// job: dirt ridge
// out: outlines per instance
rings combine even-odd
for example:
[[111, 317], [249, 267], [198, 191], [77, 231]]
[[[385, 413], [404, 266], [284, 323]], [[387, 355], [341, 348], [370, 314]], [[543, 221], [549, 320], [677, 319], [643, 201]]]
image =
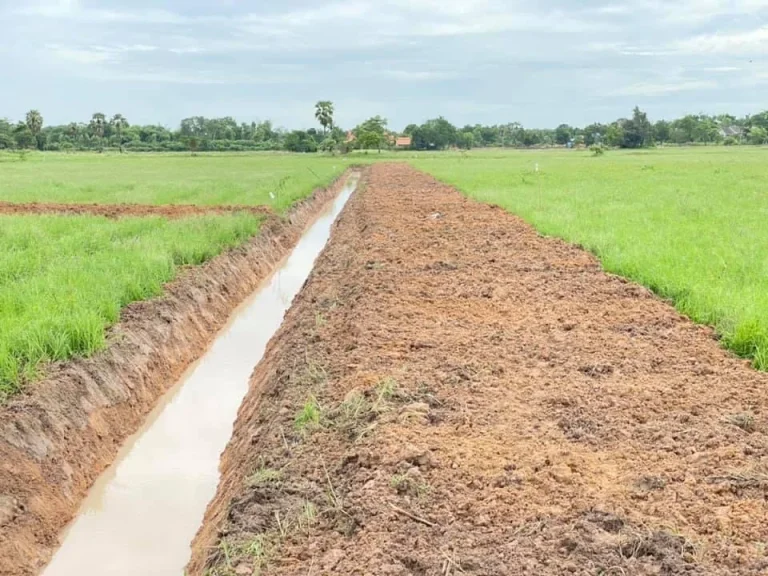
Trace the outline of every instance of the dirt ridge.
[[212, 206], [181, 204], [154, 205], [138, 204], [56, 203], [41, 202], [19, 203], [0, 201], [0, 215], [87, 215], [100, 216], [112, 219], [131, 217], [139, 217], [158, 216], [171, 219], [176, 219], [211, 214], [229, 214], [244, 212], [259, 215], [269, 215], [274, 213], [270, 206], [224, 205]]
[[233, 576], [238, 574], [340, 576], [559, 575], [761, 575], [767, 573], [768, 509], [768, 377], [721, 349], [711, 329], [695, 325], [645, 288], [605, 273], [593, 256], [567, 243], [538, 235], [529, 225], [502, 210], [468, 200], [453, 189], [405, 165], [373, 165], [365, 187], [350, 199], [311, 275], [257, 367], [221, 464], [222, 480], [193, 545], [189, 576]]
[[136, 430], [157, 400], [202, 353], [233, 310], [272, 272], [327, 203], [335, 198], [348, 177], [350, 169], [326, 189], [315, 191], [310, 197], [296, 204], [285, 217], [272, 216], [263, 224], [260, 233], [245, 245], [221, 254], [200, 267], [189, 268], [167, 286], [163, 296], [150, 301], [133, 303], [123, 310], [120, 321], [110, 332], [108, 348], [95, 356], [50, 366], [44, 379], [28, 386], [24, 392], [0, 408], [0, 573], [4, 576], [35, 575], [47, 562], [57, 546], [59, 532], [73, 516], [92, 482], [111, 463], [125, 438]]

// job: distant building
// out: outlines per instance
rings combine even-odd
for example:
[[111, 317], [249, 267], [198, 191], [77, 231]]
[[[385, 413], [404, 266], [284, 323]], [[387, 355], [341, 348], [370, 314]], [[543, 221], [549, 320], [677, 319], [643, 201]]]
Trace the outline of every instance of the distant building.
[[350, 143], [355, 141], [356, 140], [356, 136], [355, 135], [352, 131], [348, 131], [346, 135], [346, 143]]
[[409, 136], [401, 136], [396, 138], [395, 143], [396, 148], [409, 148], [412, 143], [412, 138]]
[[745, 132], [743, 128], [738, 126], [729, 126], [727, 127], [723, 127], [719, 130], [720, 134], [723, 138], [737, 138], [739, 139], [743, 137]]

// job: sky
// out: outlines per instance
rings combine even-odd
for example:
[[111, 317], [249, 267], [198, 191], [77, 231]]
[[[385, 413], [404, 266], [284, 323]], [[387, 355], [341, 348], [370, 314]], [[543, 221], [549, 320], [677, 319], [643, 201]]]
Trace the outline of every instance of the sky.
[[192, 115], [233, 116], [240, 121], [272, 120], [278, 127], [295, 128], [314, 126], [314, 102], [333, 100], [338, 125], [350, 128], [371, 115], [383, 115], [394, 130], [441, 115], [457, 125], [520, 122], [527, 127], [554, 127], [562, 123], [581, 125], [629, 116], [637, 104], [654, 119], [678, 117], [688, 113], [755, 113], [768, 107], [768, 0], [279, 0], [0, 0], [0, 117], [18, 120], [30, 109], [39, 109], [49, 125], [88, 120], [94, 112], [123, 115], [132, 123], [178, 126], [181, 119]]

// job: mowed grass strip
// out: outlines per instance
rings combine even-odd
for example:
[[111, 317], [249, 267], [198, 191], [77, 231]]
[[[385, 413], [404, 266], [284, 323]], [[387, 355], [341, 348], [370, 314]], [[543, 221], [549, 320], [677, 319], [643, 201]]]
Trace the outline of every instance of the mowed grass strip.
[[160, 218], [134, 218], [115, 221], [97, 217], [76, 216], [0, 216], [0, 401], [21, 389], [24, 384], [37, 377], [41, 363], [89, 355], [104, 347], [106, 328], [118, 320], [121, 309], [129, 303], [160, 295], [164, 284], [175, 277], [180, 266], [201, 264], [226, 249], [239, 245], [258, 232], [262, 218], [254, 215], [236, 214], [223, 216], [203, 216], [180, 220], [167, 220]]
[[268, 205], [281, 214], [296, 202], [308, 196], [314, 189], [327, 186], [346, 169], [352, 160], [348, 158], [317, 155], [296, 155], [269, 153], [192, 155], [188, 154], [79, 154], [45, 153], [27, 155], [23, 160], [17, 155], [0, 155], [0, 200], [11, 202], [44, 202], [226, 205]]
[[580, 244], [598, 256], [608, 271], [633, 279], [674, 302], [678, 310], [698, 322], [714, 326], [728, 348], [740, 356], [753, 359], [755, 366], [768, 371], [768, 148], [732, 148], [714, 147], [626, 152], [612, 151], [599, 158], [583, 151], [484, 151], [425, 156], [411, 160], [415, 166], [454, 186], [473, 198], [502, 206], [533, 224], [540, 232]]

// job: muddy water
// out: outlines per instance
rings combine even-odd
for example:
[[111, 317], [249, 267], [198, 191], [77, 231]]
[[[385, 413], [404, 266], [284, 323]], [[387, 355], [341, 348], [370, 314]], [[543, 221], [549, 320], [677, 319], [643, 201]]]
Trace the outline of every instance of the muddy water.
[[315, 260], [327, 242], [333, 222], [356, 187], [358, 176], [353, 175], [337, 198], [308, 230], [279, 270], [245, 303], [237, 310], [206, 353], [164, 397], [138, 432], [126, 442], [114, 464], [97, 480], [74, 521], [63, 535], [62, 544], [43, 576], [152, 576], [181, 575], [190, 553], [190, 545], [217, 486], [219, 457], [230, 437], [238, 408], [246, 392], [250, 374], [261, 358], [267, 343], [280, 326], [285, 312], [309, 275]]

